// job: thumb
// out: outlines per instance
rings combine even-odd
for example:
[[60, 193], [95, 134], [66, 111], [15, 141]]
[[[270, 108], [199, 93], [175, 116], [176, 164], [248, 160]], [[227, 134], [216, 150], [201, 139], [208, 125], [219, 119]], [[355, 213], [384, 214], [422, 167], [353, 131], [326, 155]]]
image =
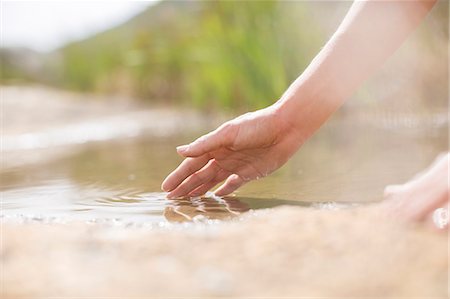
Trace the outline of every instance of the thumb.
[[184, 145], [177, 147], [177, 151], [181, 156], [188, 157], [197, 157], [209, 152], [217, 150], [224, 146], [228, 144], [230, 140], [230, 136], [227, 132], [227, 130], [222, 127], [218, 129], [200, 137], [193, 142], [187, 145]]

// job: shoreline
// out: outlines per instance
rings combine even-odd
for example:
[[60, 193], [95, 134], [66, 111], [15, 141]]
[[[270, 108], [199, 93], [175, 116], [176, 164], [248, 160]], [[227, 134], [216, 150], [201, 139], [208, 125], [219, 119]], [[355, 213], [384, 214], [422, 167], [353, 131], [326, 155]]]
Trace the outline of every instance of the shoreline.
[[87, 296], [97, 297], [174, 296], [186, 297], [295, 296], [372, 297], [405, 296], [445, 297], [447, 290], [447, 239], [445, 233], [434, 232], [420, 225], [403, 224], [384, 217], [376, 208], [359, 208], [336, 211], [291, 207], [282, 207], [242, 215], [238, 220], [206, 226], [170, 227], [149, 230], [114, 228], [80, 224], [64, 225], [15, 225], [2, 223], [3, 243], [2, 253], [4, 298], [62, 296], [78, 297]]

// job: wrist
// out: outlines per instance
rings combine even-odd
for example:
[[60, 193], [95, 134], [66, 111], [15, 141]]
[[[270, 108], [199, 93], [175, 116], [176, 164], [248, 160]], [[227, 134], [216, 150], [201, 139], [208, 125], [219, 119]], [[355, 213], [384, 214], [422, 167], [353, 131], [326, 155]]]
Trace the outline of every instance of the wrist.
[[286, 130], [295, 134], [302, 143], [308, 139], [331, 115], [343, 102], [342, 97], [332, 95], [328, 93], [329, 89], [324, 86], [313, 84], [304, 80], [300, 76], [287, 90], [280, 99], [273, 106], [276, 116], [283, 124]]

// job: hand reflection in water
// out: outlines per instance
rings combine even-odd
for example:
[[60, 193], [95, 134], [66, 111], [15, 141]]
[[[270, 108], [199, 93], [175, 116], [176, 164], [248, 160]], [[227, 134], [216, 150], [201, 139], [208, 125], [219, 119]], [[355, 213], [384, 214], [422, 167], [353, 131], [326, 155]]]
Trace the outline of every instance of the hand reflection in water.
[[249, 210], [250, 210], [249, 206], [235, 197], [225, 197], [220, 199], [220, 201], [213, 198], [204, 197], [198, 198], [186, 198], [170, 199], [170, 205], [165, 208], [164, 213], [165, 218], [170, 222], [180, 222], [193, 221], [195, 217], [204, 217], [207, 219], [227, 219], [235, 217]]

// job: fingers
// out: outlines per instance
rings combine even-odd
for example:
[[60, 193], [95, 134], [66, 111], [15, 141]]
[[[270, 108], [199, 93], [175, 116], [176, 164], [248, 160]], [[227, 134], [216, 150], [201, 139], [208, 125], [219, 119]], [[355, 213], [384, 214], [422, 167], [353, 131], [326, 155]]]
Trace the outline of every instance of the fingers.
[[184, 196], [191, 192], [191, 191], [204, 184], [212, 180], [216, 175], [216, 174], [220, 169], [216, 162], [214, 160], [210, 160], [208, 164], [200, 170], [194, 173], [184, 180], [184, 181], [166, 196], [169, 198], [174, 198]]
[[217, 174], [215, 178], [214, 178], [210, 181], [200, 186], [189, 193], [188, 195], [192, 197], [195, 197], [203, 195], [208, 191], [224, 180], [231, 174], [229, 171], [222, 170], [217, 173]]
[[219, 168], [213, 160], [203, 168], [189, 177], [171, 192], [166, 196], [169, 198], [173, 198], [185, 196], [196, 197], [204, 194], [219, 183], [226, 179], [226, 181], [219, 189], [214, 192], [216, 196], [222, 196], [227, 195], [233, 192], [244, 184], [245, 184], [246, 180], [237, 174], [230, 175], [230, 172]]
[[205, 155], [195, 158], [187, 158], [170, 174], [167, 177], [163, 182], [161, 187], [164, 191], [168, 192], [174, 189], [188, 177], [203, 167], [208, 163], [209, 159], [209, 155]]
[[214, 192], [216, 196], [224, 196], [229, 194], [233, 192], [239, 188], [247, 182], [254, 179], [258, 179], [264, 176], [258, 169], [253, 166], [249, 165], [248, 166], [237, 169], [235, 173], [228, 177], [224, 184], [221, 186]]
[[190, 144], [177, 147], [177, 152], [181, 155], [185, 157], [197, 157], [209, 152], [217, 150], [224, 146], [228, 145], [232, 139], [232, 136], [234, 131], [232, 126], [226, 124], [213, 131], [199, 138]]
[[214, 192], [216, 196], [222, 196], [227, 195], [238, 189], [240, 187], [245, 183], [245, 180], [238, 175], [236, 174], [231, 174], [233, 175], [229, 176], [225, 183]]

